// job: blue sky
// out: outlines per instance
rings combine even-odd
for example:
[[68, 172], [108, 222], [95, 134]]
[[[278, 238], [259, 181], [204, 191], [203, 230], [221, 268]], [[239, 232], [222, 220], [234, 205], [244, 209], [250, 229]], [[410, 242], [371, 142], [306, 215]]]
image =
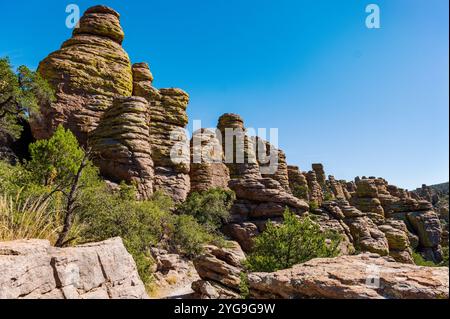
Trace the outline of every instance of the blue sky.
[[[98, 4], [110, 5], [121, 13], [126, 37], [124, 45], [133, 62], [145, 61], [150, 63], [157, 87], [181, 87], [191, 94], [190, 119], [201, 119], [204, 127], [214, 127], [219, 116], [227, 111], [241, 114], [250, 128], [279, 128], [279, 145], [286, 151], [289, 162], [309, 171], [312, 162], [323, 162], [327, 172], [343, 179], [353, 179], [356, 175], [383, 176], [394, 184], [407, 188], [447, 181], [449, 177], [449, 85], [448, 0], [247, 0], [97, 1], [30, 0], [21, 2], [1, 0], [0, 56], [8, 55], [16, 66], [23, 64], [35, 68], [41, 59], [57, 48], [72, 32], [65, 27], [66, 5], [77, 3], [83, 11], [90, 6]], [[381, 10], [381, 29], [370, 30], [365, 27], [365, 6], [370, 3], [377, 3]]]

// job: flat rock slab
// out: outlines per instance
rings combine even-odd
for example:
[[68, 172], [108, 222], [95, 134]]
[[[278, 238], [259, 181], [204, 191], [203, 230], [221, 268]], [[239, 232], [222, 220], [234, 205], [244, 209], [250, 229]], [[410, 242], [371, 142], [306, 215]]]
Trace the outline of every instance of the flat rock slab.
[[324, 259], [315, 259], [303, 264], [297, 265], [292, 268], [274, 273], [253, 273], [248, 276], [250, 292], [253, 298], [293, 299], [300, 298], [353, 299], [449, 299], [449, 267], [432, 268], [398, 263], [387, 257], [380, 257], [379, 255], [366, 253], [361, 255]]
[[145, 288], [138, 274], [135, 262], [124, 246], [121, 238], [115, 238], [102, 242], [64, 249], [52, 247], [48, 241], [42, 240], [26, 240], [7, 242], [0, 242], [0, 299], [142, 299], [147, 298]]

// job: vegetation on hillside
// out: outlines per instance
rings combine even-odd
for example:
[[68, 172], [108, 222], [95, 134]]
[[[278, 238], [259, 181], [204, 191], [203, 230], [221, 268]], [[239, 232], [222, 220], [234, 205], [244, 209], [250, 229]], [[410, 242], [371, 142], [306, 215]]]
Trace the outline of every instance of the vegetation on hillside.
[[[134, 256], [141, 278], [147, 283], [151, 282], [151, 271], [153, 262], [150, 252], [151, 247], [159, 246], [189, 257], [199, 254], [206, 243], [221, 243], [222, 239], [218, 234], [217, 229], [226, 218], [235, 194], [228, 191], [216, 189], [202, 194], [192, 194], [188, 202], [180, 207], [178, 212], [174, 214], [175, 206], [169, 197], [157, 192], [150, 201], [137, 201], [136, 188], [132, 185], [121, 184], [118, 190], [113, 190], [100, 178], [98, 170], [89, 159], [90, 154], [80, 147], [74, 135], [60, 126], [50, 139], [39, 141], [30, 145], [31, 160], [14, 166], [0, 160], [0, 240], [28, 239], [35, 238], [50, 240], [52, 244], [63, 247], [82, 243], [105, 240], [117, 236], [122, 238], [127, 249]], [[213, 213], [209, 218], [207, 212]]]

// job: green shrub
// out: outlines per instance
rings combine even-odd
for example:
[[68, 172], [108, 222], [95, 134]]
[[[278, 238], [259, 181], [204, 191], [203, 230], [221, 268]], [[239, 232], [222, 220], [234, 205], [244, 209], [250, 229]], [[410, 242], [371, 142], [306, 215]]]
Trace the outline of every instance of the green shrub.
[[413, 259], [415, 264], [419, 266], [434, 267], [438, 266], [432, 261], [429, 261], [425, 260], [421, 254], [417, 252], [413, 252]]
[[317, 201], [310, 201], [309, 205], [310, 207], [310, 211], [311, 211], [315, 210], [319, 208], [319, 203], [318, 205]]
[[202, 252], [203, 246], [204, 244], [212, 242], [217, 238], [201, 225], [197, 221], [193, 216], [185, 215], [180, 215], [175, 217], [175, 221], [170, 236], [172, 246], [180, 253], [189, 257], [194, 257]]
[[292, 267], [293, 265], [305, 262], [314, 258], [325, 257], [333, 257], [337, 256], [339, 252], [338, 247], [342, 238], [338, 234], [331, 232], [323, 232], [318, 224], [314, 223], [309, 217], [299, 218], [287, 209], [284, 215], [284, 222], [280, 225], [275, 225], [269, 222], [265, 231], [255, 239], [254, 249], [247, 259], [246, 264], [250, 271], [254, 271], [271, 272]]
[[85, 153], [80, 147], [76, 138], [71, 131], [65, 129], [60, 125], [54, 134], [50, 139], [37, 141], [29, 146], [31, 159], [27, 166], [28, 169], [37, 182], [46, 186], [61, 183], [67, 183], [77, 172], [84, 157]]
[[124, 245], [133, 257], [137, 265], [139, 273], [143, 281], [147, 284], [151, 281], [151, 274], [150, 270], [153, 262], [150, 252], [150, 247], [155, 246], [164, 238], [166, 231], [173, 222], [173, 216], [167, 205], [167, 199], [138, 202], [133, 195], [133, 190], [122, 183], [121, 190], [117, 193], [111, 193], [103, 182], [84, 191], [80, 200], [80, 221], [84, 226], [81, 236], [83, 242], [93, 242], [105, 240], [114, 237], [120, 237], [124, 240]]
[[243, 272], [240, 275], [240, 286], [239, 284], [240, 295], [242, 299], [249, 299], [250, 297], [250, 290], [248, 281], [248, 277], [247, 273]]
[[194, 217], [197, 221], [208, 229], [213, 232], [221, 228], [229, 219], [230, 211], [235, 199], [235, 195], [233, 191], [220, 189], [213, 189], [200, 193], [195, 192], [190, 194], [185, 202], [179, 206], [177, 210], [179, 214], [189, 215]]
[[293, 195], [298, 198], [301, 199], [307, 200], [308, 199], [308, 195], [309, 191], [308, 192], [308, 187], [304, 186], [296, 185], [295, 184], [292, 188]]
[[334, 199], [334, 194], [330, 191], [327, 190], [324, 194], [324, 201], [330, 201]]

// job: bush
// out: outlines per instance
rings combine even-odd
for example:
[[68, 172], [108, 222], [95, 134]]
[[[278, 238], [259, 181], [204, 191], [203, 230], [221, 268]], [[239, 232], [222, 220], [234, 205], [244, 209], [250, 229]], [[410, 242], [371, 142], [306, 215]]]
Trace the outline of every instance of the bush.
[[235, 193], [229, 190], [217, 189], [213, 189], [200, 193], [195, 192], [190, 194], [185, 202], [178, 207], [178, 213], [181, 214], [193, 216], [198, 222], [206, 227], [210, 231], [214, 232], [220, 229], [229, 219], [230, 211], [235, 199]]
[[277, 226], [270, 222], [267, 225], [267, 229], [259, 236], [255, 240], [254, 250], [249, 256], [246, 262], [247, 267], [252, 271], [263, 272], [272, 272], [292, 267], [293, 265], [305, 262], [314, 258], [325, 257], [333, 257], [337, 256], [339, 252], [338, 247], [342, 238], [338, 234], [331, 232], [323, 232], [318, 224], [314, 223], [309, 217], [299, 219], [297, 216], [288, 210], [285, 211], [283, 224]]
[[76, 138], [71, 131], [65, 129], [60, 125], [53, 136], [47, 140], [41, 140], [34, 143], [29, 146], [31, 160], [28, 164], [27, 167], [37, 183], [47, 186], [60, 183], [66, 183], [76, 175], [77, 171], [80, 166], [85, 154], [80, 147]]
[[155, 246], [163, 239], [167, 229], [173, 222], [173, 217], [167, 205], [166, 201], [155, 200], [151, 201], [139, 202], [133, 199], [132, 190], [123, 184], [119, 193], [110, 193], [105, 184], [101, 183], [84, 191], [80, 200], [80, 221], [84, 226], [81, 236], [83, 242], [89, 242], [102, 241], [114, 237], [120, 237], [124, 240], [124, 245], [133, 257], [137, 265], [139, 273], [143, 281], [147, 284], [151, 282], [151, 267], [154, 263], [150, 253], [150, 247]]
[[171, 241], [174, 248], [180, 253], [188, 257], [194, 257], [202, 252], [204, 244], [213, 242], [216, 238], [216, 237], [203, 227], [197, 221], [193, 216], [185, 215], [176, 216], [173, 226], [171, 235]]
[[434, 267], [438, 266], [432, 261], [429, 261], [425, 260], [423, 256], [419, 253], [414, 251], [412, 256], [415, 264], [419, 266]]
[[295, 184], [292, 188], [293, 195], [298, 198], [301, 199], [307, 200], [308, 198], [308, 187], [304, 186], [296, 185]]

